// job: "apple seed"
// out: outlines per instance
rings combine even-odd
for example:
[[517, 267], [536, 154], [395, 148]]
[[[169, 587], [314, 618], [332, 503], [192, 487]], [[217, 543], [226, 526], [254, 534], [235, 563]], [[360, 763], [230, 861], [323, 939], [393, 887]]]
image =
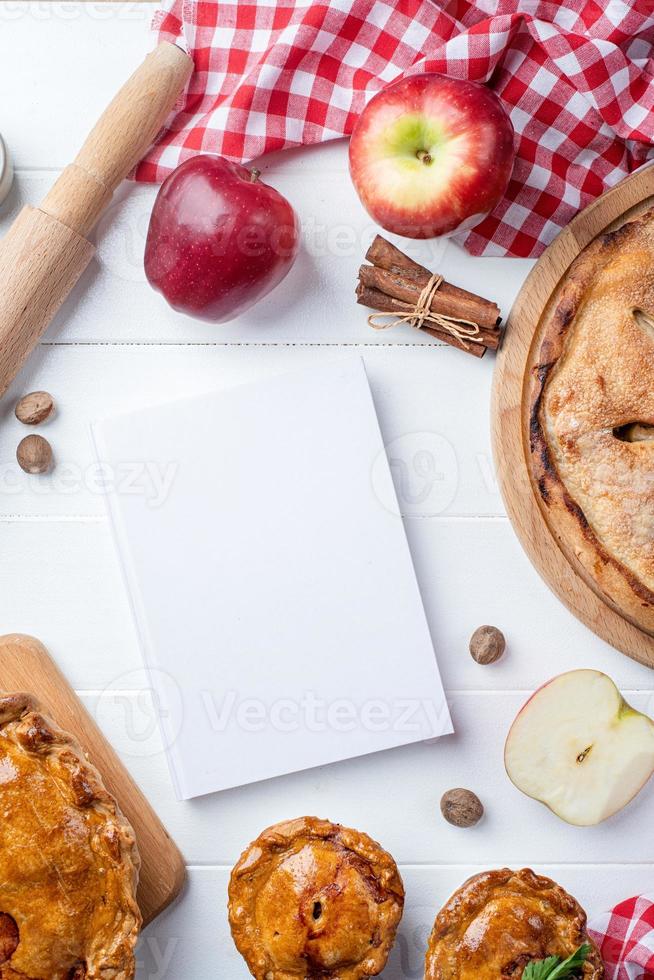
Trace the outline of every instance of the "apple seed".
[[446, 792], [443, 796], [440, 805], [442, 814], [446, 821], [457, 827], [468, 828], [476, 825], [481, 819], [484, 813], [484, 808], [478, 797], [471, 791], [461, 788], [456, 788]]
[[505, 652], [506, 644], [505, 638], [501, 630], [492, 626], [485, 625], [478, 628], [472, 635], [469, 646], [471, 656], [478, 664], [489, 665], [500, 659]]

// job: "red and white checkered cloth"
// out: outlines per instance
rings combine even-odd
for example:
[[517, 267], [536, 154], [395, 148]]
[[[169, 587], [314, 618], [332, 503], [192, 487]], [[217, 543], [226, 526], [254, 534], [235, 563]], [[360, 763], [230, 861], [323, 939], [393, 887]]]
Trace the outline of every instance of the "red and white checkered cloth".
[[405, 74], [432, 71], [487, 83], [501, 98], [515, 126], [518, 158], [507, 194], [491, 215], [459, 239], [474, 254], [536, 256], [581, 207], [654, 155], [654, 0], [297, 0], [166, 0], [167, 7], [155, 15], [154, 30], [159, 38], [178, 42], [192, 54], [197, 68], [183, 106], [137, 171], [137, 179], [160, 182], [176, 165], [195, 153], [210, 152], [243, 162], [284, 147], [317, 143], [349, 134], [365, 103], [381, 88]]
[[600, 949], [606, 969], [606, 980], [652, 980], [654, 976], [654, 894], [628, 899], [591, 923], [590, 930], [591, 937]]

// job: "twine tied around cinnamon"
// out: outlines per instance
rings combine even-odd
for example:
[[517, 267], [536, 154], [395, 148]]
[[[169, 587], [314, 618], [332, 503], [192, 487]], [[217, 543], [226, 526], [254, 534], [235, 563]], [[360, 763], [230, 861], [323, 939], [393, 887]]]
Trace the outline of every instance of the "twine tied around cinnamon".
[[368, 316], [368, 324], [374, 329], [387, 329], [400, 325], [407, 324], [417, 329], [421, 328], [427, 324], [434, 324], [461, 342], [465, 346], [468, 342], [483, 344], [480, 327], [475, 321], [449, 316], [432, 311], [431, 306], [434, 296], [444, 281], [443, 276], [434, 273], [420, 294], [414, 308], [403, 315], [392, 312], [383, 312], [373, 313]]

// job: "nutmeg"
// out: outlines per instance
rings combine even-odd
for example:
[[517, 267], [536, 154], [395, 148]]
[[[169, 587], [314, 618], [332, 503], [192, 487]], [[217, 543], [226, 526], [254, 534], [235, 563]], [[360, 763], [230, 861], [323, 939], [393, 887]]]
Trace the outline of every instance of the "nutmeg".
[[25, 472], [32, 474], [44, 474], [52, 467], [53, 455], [51, 447], [48, 441], [40, 435], [33, 434], [27, 436], [19, 443], [16, 453], [18, 463]]
[[471, 655], [476, 662], [482, 665], [489, 665], [500, 659], [506, 650], [506, 640], [501, 630], [493, 626], [485, 625], [479, 627], [472, 635], [469, 646]]
[[484, 813], [484, 808], [480, 800], [473, 792], [463, 788], [455, 788], [445, 793], [442, 798], [440, 806], [443, 817], [452, 825], [462, 828], [468, 828], [477, 824], [481, 819]]
[[52, 414], [54, 410], [54, 401], [52, 397], [48, 392], [42, 391], [35, 391], [27, 394], [20, 399], [17, 404], [15, 410], [15, 414], [17, 419], [24, 424], [29, 425], [37, 425], [47, 420]]

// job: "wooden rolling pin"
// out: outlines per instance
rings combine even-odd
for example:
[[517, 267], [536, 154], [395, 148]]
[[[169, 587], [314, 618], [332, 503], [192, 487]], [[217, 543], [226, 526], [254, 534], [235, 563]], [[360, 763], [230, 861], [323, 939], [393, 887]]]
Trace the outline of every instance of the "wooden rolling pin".
[[126, 83], [105, 111], [87, 139], [73, 164], [65, 169], [38, 209], [26, 205], [0, 244], [0, 397], [2, 396], [92, 258], [96, 248], [86, 239], [110, 201], [115, 190], [149, 148], [185, 86], [193, 70], [192, 60], [177, 46], [164, 42], [154, 50]]

